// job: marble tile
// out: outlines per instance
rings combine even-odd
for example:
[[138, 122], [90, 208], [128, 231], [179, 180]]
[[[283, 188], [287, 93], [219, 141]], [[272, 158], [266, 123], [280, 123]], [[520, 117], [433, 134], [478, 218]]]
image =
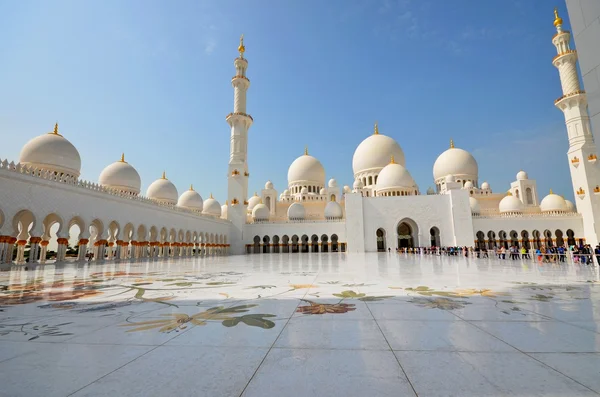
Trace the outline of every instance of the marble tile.
[[[403, 301], [399, 301], [380, 303], [366, 303], [375, 320], [413, 320], [436, 321], [460, 321], [461, 319], [455, 315], [451, 310], [446, 310], [435, 308], [424, 307], [411, 303], [407, 300]], [[435, 298], [424, 297], [420, 299], [433, 299]]]
[[206, 395], [213, 397], [227, 397], [240, 395], [266, 354], [268, 350], [259, 348], [240, 348], [185, 346], [162, 346], [156, 348], [144, 356], [104, 377], [75, 393], [73, 397], [96, 396], [113, 396], [117, 395], [158, 397], [179, 395], [184, 396]]
[[600, 321], [590, 322], [592, 321], [576, 321], [574, 322], [567, 322], [570, 324], [574, 326], [598, 333], [600, 333]]
[[25, 353], [0, 363], [0, 384], [4, 395], [14, 397], [22, 396], [27, 397], [35, 396], [62, 397], [70, 394], [104, 376], [148, 352], [152, 347], [85, 345], [59, 343], [38, 343], [33, 350], [29, 350]]
[[600, 352], [600, 335], [596, 333], [564, 323], [558, 322], [477, 322], [477, 326], [522, 351], [527, 352]]
[[515, 352], [514, 348], [470, 324], [463, 321], [441, 322], [386, 320], [377, 320], [386, 339], [394, 350], [457, 351], [486, 352]]
[[330, 349], [385, 350], [389, 350], [389, 346], [385, 340], [375, 320], [328, 320], [315, 316], [296, 318], [289, 322], [275, 343], [275, 347], [295, 348]]
[[462, 397], [501, 396], [513, 395], [518, 396], [579, 396], [596, 395], [593, 391], [521, 353], [459, 352], [411, 352], [405, 351], [395, 353], [419, 397], [436, 396], [458, 396]]
[[531, 353], [531, 356], [562, 373], [599, 393], [600, 393], [600, 353]]
[[331, 396], [411, 396], [415, 395], [391, 351], [342, 350], [287, 349], [273, 348], [243, 393], [243, 397], [282, 396], [292, 395], [296, 397]]

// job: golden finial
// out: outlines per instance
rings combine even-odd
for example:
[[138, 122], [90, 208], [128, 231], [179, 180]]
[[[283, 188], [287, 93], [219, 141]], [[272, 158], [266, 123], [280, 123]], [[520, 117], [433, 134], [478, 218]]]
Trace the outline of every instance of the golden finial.
[[390, 164], [395, 164], [394, 156], [392, 155], [391, 154]]
[[260, 204], [263, 204], [263, 201], [261, 197], [260, 202]]
[[210, 196], [209, 198], [213, 199], [213, 196], [211, 191]]
[[162, 179], [167, 179], [166, 176], [166, 172], [164, 171], [163, 171], [161, 180]]
[[379, 134], [378, 125], [377, 121], [376, 120], [374, 127], [374, 135], [378, 135]]
[[53, 134], [58, 135], [59, 135], [58, 130], [58, 123], [55, 123], [54, 130], [53, 129]]
[[450, 148], [455, 148], [454, 142], [453, 139], [450, 139]]
[[228, 206], [228, 200], [226, 200], [225, 205]]
[[305, 148], [304, 155], [308, 155], [308, 147], [306, 146]]
[[193, 184], [190, 184], [190, 188], [189, 189], [190, 191], [194, 191]]
[[240, 52], [240, 57], [243, 58], [243, 55], [245, 51], [244, 41], [243, 43], [244, 38], [243, 33], [240, 38], [240, 43], [238, 48], [239, 54]]
[[124, 154], [123, 152], [120, 160], [120, 162], [125, 162], [125, 159]]
[[554, 194], [552, 189], [550, 189], [550, 194]]
[[254, 196], [258, 196], [256, 190], [254, 193]]
[[507, 196], [512, 196], [512, 192], [510, 190], [508, 191], [507, 192]]
[[563, 24], [563, 22], [562, 18], [559, 17], [558, 13], [558, 9], [556, 8], [554, 8], [554, 14], [555, 18], [554, 22], [554, 26], [557, 27]]

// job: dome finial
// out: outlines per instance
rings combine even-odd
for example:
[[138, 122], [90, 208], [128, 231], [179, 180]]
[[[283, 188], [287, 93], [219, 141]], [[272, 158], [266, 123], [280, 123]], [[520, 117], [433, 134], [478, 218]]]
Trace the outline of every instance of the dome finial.
[[189, 189], [190, 191], [194, 191], [193, 184], [190, 184], [190, 188]]
[[121, 157], [120, 162], [125, 162], [124, 152], [123, 152]]
[[563, 24], [563, 21], [560, 17], [558, 13], [558, 10], [555, 6], [554, 10], [554, 14], [555, 18], [554, 22], [554, 26], [558, 28], [560, 26]]
[[58, 135], [59, 135], [58, 130], [58, 123], [56, 122], [54, 127], [53, 134]]
[[167, 172], [163, 171], [161, 179], [167, 179], [166, 177], [166, 173]]
[[378, 123], [376, 120], [374, 127], [374, 135], [378, 135], [379, 133], [378, 127]]
[[211, 191], [210, 196], [209, 198], [213, 199], [213, 196]]
[[391, 154], [390, 164], [395, 164], [394, 156], [392, 155]]
[[550, 194], [554, 194], [552, 189], [550, 189]]
[[244, 37], [243, 33], [240, 37], [240, 43], [238, 49], [238, 50], [240, 54], [240, 58], [243, 58], [243, 55], [245, 51], [244, 41]]
[[306, 145], [305, 148], [304, 155], [308, 155], [308, 148]]
[[455, 148], [454, 142], [453, 139], [450, 139], [450, 148]]

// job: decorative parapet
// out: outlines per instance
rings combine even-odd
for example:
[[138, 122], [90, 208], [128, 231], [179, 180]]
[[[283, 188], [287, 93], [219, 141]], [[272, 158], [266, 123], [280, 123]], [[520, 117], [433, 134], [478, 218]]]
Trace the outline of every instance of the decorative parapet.
[[557, 99], [556, 99], [554, 103], [556, 104], [562, 100], [566, 98], [582, 94], [586, 94], [584, 90], [578, 90], [562, 96]]
[[597, 161], [597, 155], [595, 154], [590, 154], [587, 159], [589, 163], [595, 164]]
[[513, 213], [509, 215], [505, 214], [482, 214], [478, 215], [474, 214], [471, 216], [475, 219], [499, 219], [512, 218], [535, 219], [562, 218], [572, 219], [573, 218], [581, 218], [581, 214], [574, 212], [554, 212], [550, 213]]
[[575, 157], [571, 159], [571, 164], [575, 167], [577, 168], [579, 166], [580, 160], [576, 155]]
[[232, 112], [227, 115], [226, 118], [227, 119], [233, 116], [242, 116], [250, 118], [253, 122], [253, 119], [251, 115], [241, 112]]
[[237, 198], [234, 198], [231, 203], [231, 204], [235, 206], [235, 205], [239, 204], [239, 202]]
[[567, 51], [566, 51], [556, 55], [553, 59], [552, 61], [556, 60], [556, 59], [565, 55], [573, 54], [577, 52], [576, 50], [569, 50]]
[[240, 172], [236, 169], [234, 169], [231, 174], [233, 176], [239, 176], [240, 174]]
[[576, 192], [577, 196], [581, 199], [583, 199], [585, 196], [585, 191], [581, 186]]
[[594, 189], [594, 194], [599, 195], [600, 195], [600, 186], [597, 185]]
[[300, 220], [269, 220], [265, 221], [257, 220], [256, 221], [251, 219], [246, 222], [248, 224], [296, 224], [301, 223], [305, 224], [328, 223], [340, 223], [345, 222], [345, 219], [329, 219], [311, 220], [313, 219], [307, 220], [308, 219]]
[[79, 179], [73, 176], [53, 171], [20, 164], [21, 163], [8, 162], [6, 159], [0, 162], [0, 172], [10, 172], [25, 175], [29, 177], [41, 179], [51, 182], [67, 185], [91, 191], [125, 199], [145, 203], [180, 213], [183, 213], [206, 219], [214, 219], [214, 217], [192, 210], [179, 207], [174, 204], [165, 203], [156, 201], [141, 195], [135, 195], [130, 193], [112, 189], [99, 184]]
[[236, 75], [234, 76], [233, 76], [231, 80], [238, 79], [243, 79], [249, 82], [251, 81], [245, 76], [240, 75]]

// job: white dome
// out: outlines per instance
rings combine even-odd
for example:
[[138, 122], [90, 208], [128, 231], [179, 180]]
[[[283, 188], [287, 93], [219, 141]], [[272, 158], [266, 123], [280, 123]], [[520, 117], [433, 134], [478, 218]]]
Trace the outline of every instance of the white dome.
[[55, 125], [54, 132], [45, 134], [34, 138], [24, 145], [21, 151], [19, 162], [23, 165], [31, 166], [37, 168], [53, 171], [79, 177], [81, 166], [81, 158], [76, 148], [66, 139], [58, 133], [58, 125]]
[[540, 208], [542, 212], [567, 212], [567, 205], [565, 199], [558, 195], [551, 193], [542, 200], [540, 204]]
[[427, 194], [430, 195], [436, 194], [435, 193], [435, 192], [433, 188], [431, 187], [430, 186], [427, 190]]
[[569, 200], [565, 200], [566, 206], [567, 208], [567, 212], [576, 212], [576, 209], [574, 204]]
[[523, 203], [516, 197], [511, 195], [507, 195], [500, 201], [499, 205], [499, 209], [500, 213], [519, 213], [523, 211]]
[[192, 186], [190, 186], [190, 189], [186, 191], [180, 196], [178, 202], [176, 206], [186, 208], [191, 210], [202, 211], [203, 207], [203, 200], [201, 196], [198, 192], [194, 190]]
[[305, 209], [303, 205], [297, 202], [295, 202], [289, 207], [287, 212], [288, 218], [288, 219], [293, 220], [303, 220], [305, 217]]
[[146, 194], [148, 198], [161, 202], [164, 202], [172, 204], [176, 204], [178, 200], [178, 193], [176, 188], [173, 183], [166, 178], [165, 173], [163, 173], [163, 177], [153, 182], [148, 188]]
[[324, 215], [326, 219], [341, 219], [343, 216], [343, 211], [341, 205], [335, 201], [331, 201], [327, 203], [327, 204], [324, 211]]
[[470, 189], [474, 187], [473, 183], [470, 181], [466, 181], [464, 185], [463, 186], [464, 189]]
[[446, 183], [454, 183], [455, 181], [455, 177], [452, 175], [447, 175], [444, 179]]
[[478, 202], [478, 200], [473, 197], [469, 197], [469, 202], [472, 214], [480, 214], [480, 206]]
[[488, 182], [483, 182], [481, 185], [481, 189], [484, 190], [490, 189], [490, 186]]
[[207, 215], [211, 215], [217, 217], [221, 217], [221, 206], [217, 200], [213, 198], [211, 193], [209, 198], [204, 201], [203, 205], [203, 209], [202, 213]]
[[385, 135], [379, 134], [376, 126], [375, 133], [364, 140], [359, 144], [354, 153], [352, 163], [354, 175], [367, 171], [379, 171], [388, 164], [392, 155], [398, 164], [405, 166], [405, 157], [403, 151], [398, 143], [392, 138]]
[[451, 147], [440, 155], [435, 162], [433, 168], [434, 180], [437, 181], [449, 175], [452, 175], [461, 179], [469, 179], [476, 180], [478, 177], [478, 166], [474, 157], [468, 152], [462, 149], [453, 147], [455, 146], [451, 142]]
[[323, 167], [319, 160], [312, 156], [306, 154], [293, 161], [288, 170], [288, 184], [290, 185], [296, 182], [312, 182], [320, 185], [324, 185], [325, 177], [325, 172]]
[[252, 211], [254, 207], [260, 203], [261, 199], [256, 193], [248, 200], [248, 204], [247, 209], [248, 211]]
[[337, 181], [333, 178], [331, 178], [328, 182], [328, 187], [331, 188], [335, 188], [339, 185], [337, 185]]
[[[358, 178], [354, 181], [353, 186], [353, 188], [356, 189], [361, 189], [365, 186], [360, 178]], [[343, 188], [346, 189], [346, 187]]]
[[526, 180], [528, 179], [528, 175], [525, 171], [521, 170], [517, 173], [516, 178], [518, 180]]
[[227, 204], [223, 204], [221, 207], [221, 218], [223, 219], [227, 219], [228, 207], [228, 205]]
[[308, 190], [307, 187], [302, 187], [300, 193], [303, 194], [308, 194]]
[[[343, 190], [344, 193], [350, 193], [351, 191], [350, 187], [348, 185], [344, 185]], [[355, 182], [356, 184], [356, 181]]]
[[270, 213], [269, 209], [265, 204], [261, 203], [258, 203], [254, 208], [252, 212], [252, 216], [254, 220], [268, 220], [269, 218]]
[[319, 194], [321, 195], [325, 195], [326, 193], [326, 192], [324, 188], [321, 188]]
[[273, 184], [270, 180], [265, 183], [265, 189], [268, 190], [273, 189]]
[[289, 194], [290, 194], [288, 189], [285, 189], [282, 194], [284, 195], [282, 196], [289, 196]]
[[390, 163], [381, 170], [378, 177], [376, 188], [378, 191], [382, 190], [399, 188], [403, 189], [412, 188], [416, 185], [414, 180], [406, 168], [400, 164], [394, 163]]
[[121, 160], [113, 163], [104, 168], [99, 177], [99, 181], [100, 185], [119, 191], [131, 193], [136, 195], [140, 193], [141, 181], [139, 174], [133, 166], [124, 161], [124, 154], [121, 159]]

